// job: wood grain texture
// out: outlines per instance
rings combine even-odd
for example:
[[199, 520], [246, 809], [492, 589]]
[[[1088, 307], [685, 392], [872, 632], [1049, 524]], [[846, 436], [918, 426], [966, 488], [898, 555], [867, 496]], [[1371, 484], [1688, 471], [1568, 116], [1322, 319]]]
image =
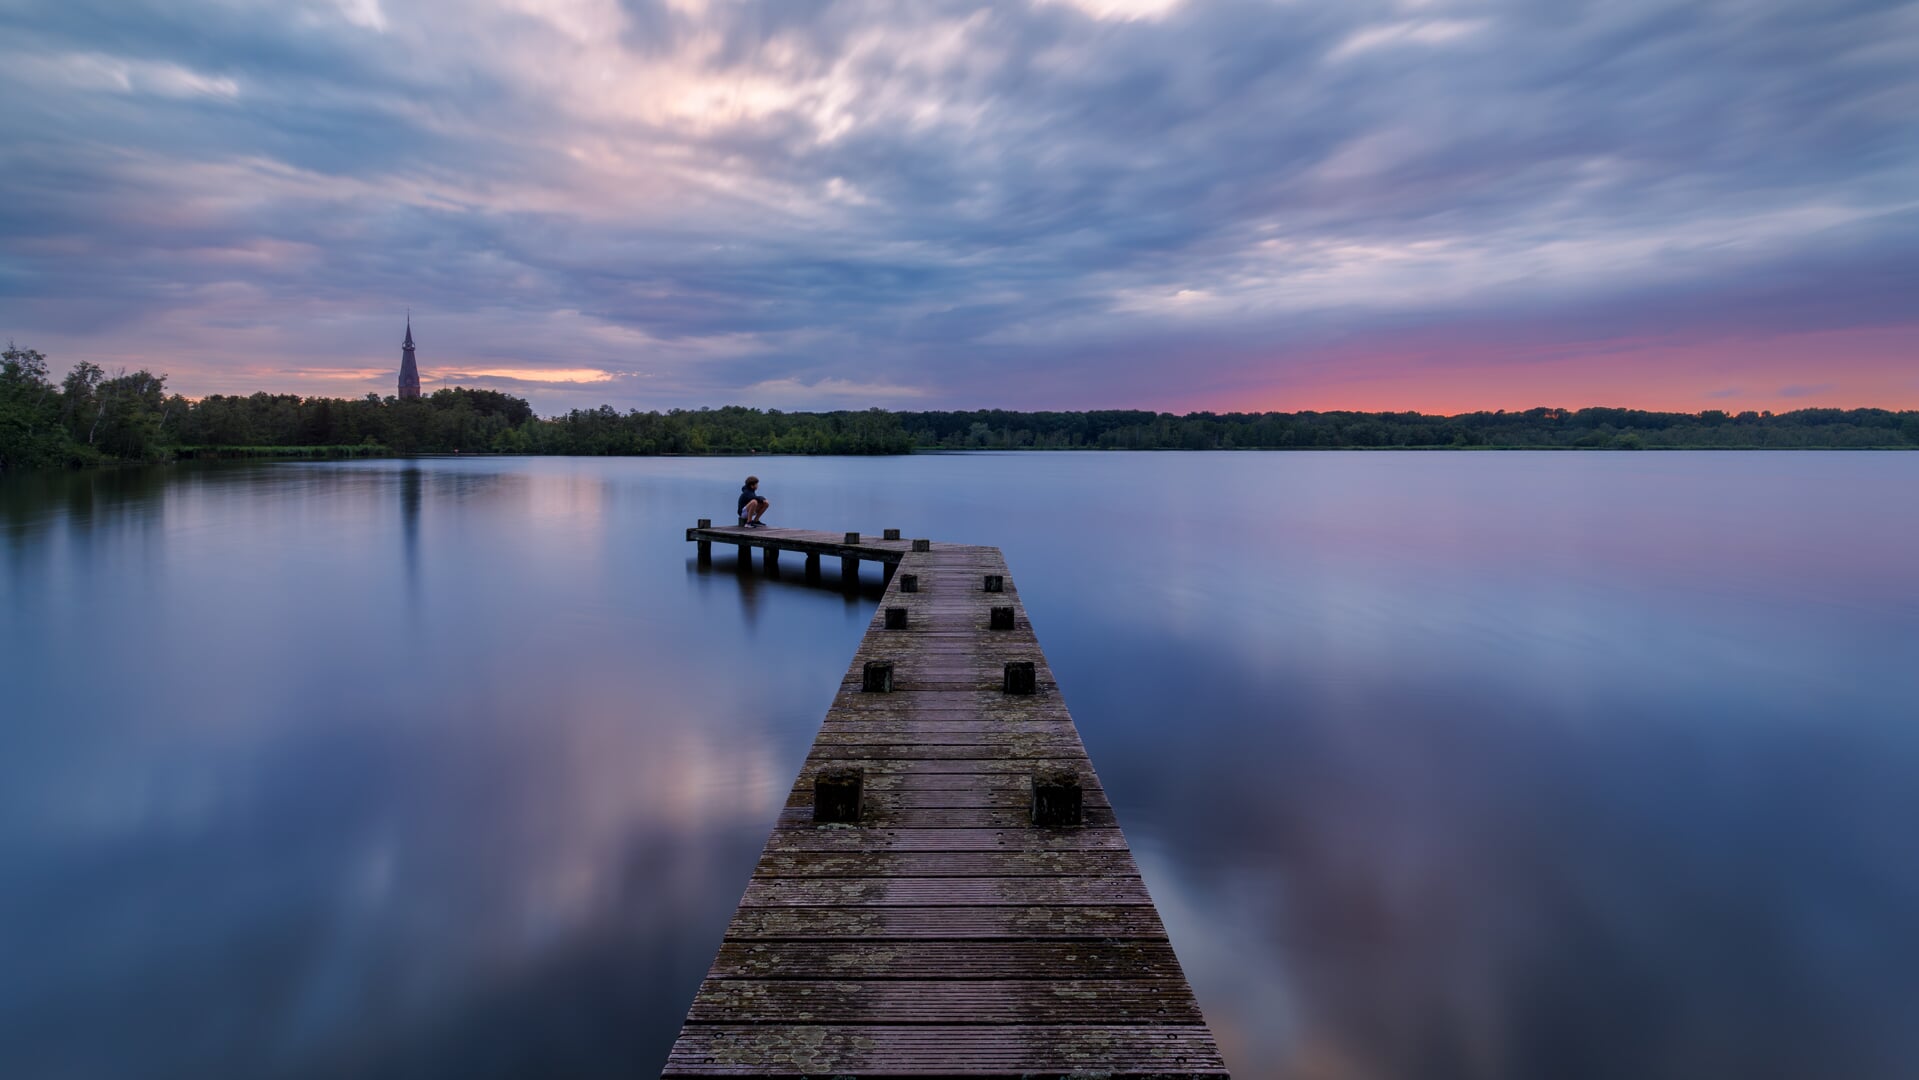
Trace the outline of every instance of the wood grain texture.
[[[1011, 1076], [1218, 1077], [1227, 1073], [1020, 600], [998, 549], [936, 543], [914, 552], [911, 541], [785, 529], [694, 528], [687, 540], [803, 552], [812, 566], [823, 556], [884, 562], [896, 569], [788, 797], [665, 1067], [665, 1076]], [[1078, 778], [1082, 824], [1058, 829], [1033, 826], [1034, 776]], [[851, 770], [863, 777], [857, 823], [813, 821], [815, 781], [823, 772]], [[1002, 692], [1008, 662], [1031, 662], [1038, 691], [1029, 696]], [[869, 661], [893, 665], [889, 693], [862, 689]], [[1013, 610], [1011, 628], [991, 629], [994, 606]], [[888, 607], [906, 611], [905, 627], [886, 628]], [[985, 575], [1000, 575], [1003, 591], [985, 592]], [[899, 587], [910, 572], [917, 591]]]
[[959, 941], [894, 939], [879, 941], [730, 941], [722, 945], [709, 975], [714, 978], [807, 979], [901, 979], [996, 980], [1033, 979], [1035, 972], [1046, 972], [1050, 978], [1093, 980], [1136, 979], [1177, 980], [1181, 971], [1170, 944], [1151, 940], [1021, 940]]
[[775, 1077], [840, 1076], [1091, 1077], [1215, 1077], [1227, 1075], [1213, 1038], [1203, 1025], [1010, 1025], [983, 1027], [936, 1025], [741, 1025], [690, 1023], [669, 1057], [664, 1076], [752, 1076]]

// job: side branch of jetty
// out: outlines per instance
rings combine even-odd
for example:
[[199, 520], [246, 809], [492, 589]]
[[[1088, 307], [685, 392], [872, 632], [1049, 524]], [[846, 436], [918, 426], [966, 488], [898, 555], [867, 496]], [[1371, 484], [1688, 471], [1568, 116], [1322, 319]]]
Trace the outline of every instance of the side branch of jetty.
[[662, 1072], [667, 1077], [753, 1076], [1220, 1077], [1227, 1071], [1053, 677], [999, 549], [849, 533], [713, 526], [704, 521], [686, 533], [707, 563], [714, 544], [736, 546], [741, 570], [750, 569], [753, 550], [771, 571], [784, 551], [805, 559], [807, 577], [818, 579], [821, 559], [841, 559], [842, 581], [856, 582], [859, 561], [881, 562], [888, 584]]

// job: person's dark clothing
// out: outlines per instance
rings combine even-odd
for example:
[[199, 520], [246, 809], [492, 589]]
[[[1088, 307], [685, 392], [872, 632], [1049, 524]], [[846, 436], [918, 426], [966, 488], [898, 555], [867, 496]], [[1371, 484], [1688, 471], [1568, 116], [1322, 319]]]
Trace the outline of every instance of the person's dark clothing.
[[737, 509], [742, 514], [749, 504], [759, 499], [759, 495], [755, 489], [743, 486], [738, 500]]

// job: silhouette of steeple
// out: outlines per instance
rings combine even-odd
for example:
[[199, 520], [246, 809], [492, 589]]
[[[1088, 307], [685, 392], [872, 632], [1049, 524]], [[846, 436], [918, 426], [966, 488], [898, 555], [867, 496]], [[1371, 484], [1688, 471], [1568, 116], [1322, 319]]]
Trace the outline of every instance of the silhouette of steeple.
[[407, 315], [406, 331], [403, 343], [403, 357], [398, 379], [398, 397], [402, 399], [417, 399], [421, 397], [420, 378], [416, 362], [415, 345], [411, 334], [410, 308]]

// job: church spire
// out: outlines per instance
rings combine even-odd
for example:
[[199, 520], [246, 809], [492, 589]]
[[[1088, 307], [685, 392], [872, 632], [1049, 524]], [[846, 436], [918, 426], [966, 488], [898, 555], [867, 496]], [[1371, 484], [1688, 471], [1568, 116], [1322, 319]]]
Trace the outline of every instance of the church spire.
[[398, 379], [398, 398], [403, 399], [417, 399], [421, 398], [420, 378], [416, 362], [415, 345], [411, 334], [410, 308], [407, 314], [406, 331], [403, 343], [402, 362]]

